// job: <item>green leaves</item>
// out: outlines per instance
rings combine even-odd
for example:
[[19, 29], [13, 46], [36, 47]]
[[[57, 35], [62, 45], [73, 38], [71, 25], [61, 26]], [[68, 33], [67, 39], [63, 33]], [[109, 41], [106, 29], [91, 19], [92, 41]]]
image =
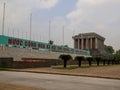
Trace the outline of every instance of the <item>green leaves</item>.
[[116, 60], [120, 61], [120, 53], [116, 53], [114, 56], [115, 60]]
[[68, 60], [72, 59], [71, 55], [65, 55], [63, 54], [58, 57], [63, 60]]
[[114, 52], [114, 50], [112, 46], [109, 46], [105, 45], [105, 51], [108, 53], [113, 54]]
[[77, 56], [76, 55], [75, 60], [85, 60], [84, 56]]

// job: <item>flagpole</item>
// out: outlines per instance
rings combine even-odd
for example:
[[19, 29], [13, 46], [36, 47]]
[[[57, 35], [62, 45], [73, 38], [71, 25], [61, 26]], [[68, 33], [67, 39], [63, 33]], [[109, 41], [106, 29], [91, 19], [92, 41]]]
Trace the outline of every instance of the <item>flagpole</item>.
[[[2, 29], [2, 36], [4, 36], [4, 30], [5, 24], [4, 26], [5, 20], [5, 6], [6, 4], [4, 2], [3, 11], [3, 16]], [[3, 43], [2, 48], [4, 51], [4, 45]]]
[[64, 45], [64, 25], [63, 27], [63, 47]]
[[4, 2], [3, 11], [3, 17], [2, 30], [2, 34], [4, 37], [4, 30], [5, 24], [4, 26], [5, 20], [5, 6], [6, 4]]
[[51, 21], [49, 21], [49, 41], [50, 43], [51, 35]]
[[[31, 37], [32, 35], [32, 13], [30, 13], [30, 40], [33, 38]], [[30, 51], [32, 51], [32, 48], [30, 48]]]
[[[49, 19], [49, 41], [48, 42], [50, 46], [51, 36], [51, 21]], [[49, 48], [49, 52], [50, 54], [51, 45]]]
[[32, 13], [30, 13], [30, 40], [31, 40], [32, 28]]

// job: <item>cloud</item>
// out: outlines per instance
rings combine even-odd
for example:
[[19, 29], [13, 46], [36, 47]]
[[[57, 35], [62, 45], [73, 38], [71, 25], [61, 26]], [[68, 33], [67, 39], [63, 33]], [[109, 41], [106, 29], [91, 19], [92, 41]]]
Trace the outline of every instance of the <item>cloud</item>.
[[41, 2], [39, 6], [42, 8], [46, 8], [46, 9], [54, 7], [58, 2], [58, 0], [41, 0]]
[[[13, 32], [14, 29], [17, 35], [18, 29], [20, 33], [20, 36], [22, 36], [23, 31], [24, 33], [29, 32], [29, 27], [30, 15], [31, 11], [33, 15], [33, 27], [32, 32], [34, 37], [36, 36], [40, 38], [41, 37], [43, 42], [44, 41], [47, 42], [48, 40], [48, 36], [49, 24], [47, 20], [52, 16], [46, 14], [44, 18], [44, 14], [49, 13], [49, 12], [53, 15], [54, 13], [54, 17], [52, 19], [52, 23], [51, 30], [53, 30], [53, 32], [51, 32], [51, 38], [55, 40], [61, 44], [62, 42], [62, 28], [64, 24], [65, 26], [65, 44], [67, 44], [71, 46], [73, 46], [72, 36], [74, 30], [75, 34], [87, 32], [95, 32], [105, 37], [106, 39], [105, 43], [111, 45], [113, 45], [115, 49], [118, 49], [120, 44], [120, 41], [117, 39], [120, 38], [120, 31], [119, 33], [120, 27], [120, 14], [119, 10], [120, 6], [120, 0], [77, 0], [77, 2], [74, 9], [72, 7], [72, 9], [67, 15], [63, 16], [58, 16], [58, 12], [53, 13], [52, 11], [57, 11], [60, 13], [64, 12], [63, 11], [63, 9], [56, 10], [57, 8], [55, 6], [59, 4], [62, 5], [58, 2], [62, 1], [60, 2], [64, 3], [64, 0], [0, 0], [0, 24], [3, 24], [2, 23], [2, 17], [3, 7], [3, 3], [6, 2], [6, 7], [5, 26], [5, 33], [7, 34], [9, 29], [9, 31], [12, 36]], [[1, 25], [0, 26], [0, 34], [1, 32]], [[29, 33], [27, 33], [27, 36], [29, 36]], [[70, 0], [69, 1], [69, 3], [71, 3]], [[40, 16], [42, 13], [42, 17]], [[46, 16], [47, 18], [47, 19], [45, 18]]]
[[[80, 18], [81, 16], [82, 18], [85, 17], [85, 19], [88, 13], [91, 13], [91, 11], [93, 11], [94, 12], [93, 10], [95, 9], [96, 7], [99, 6], [99, 5], [107, 3], [107, 2], [110, 2], [111, 0], [78, 0], [78, 2], [76, 3], [76, 9], [68, 14], [69, 14], [66, 16], [68, 19], [77, 19]], [[101, 8], [102, 9], [102, 8]], [[92, 10], [93, 9], [93, 10]], [[97, 10], [97, 9], [96, 10]], [[89, 11], [90, 10], [90, 11]]]
[[[54, 7], [56, 6], [59, 1], [60, 0], [0, 0], [0, 23], [2, 23], [2, 20], [3, 6], [4, 1], [6, 4], [6, 8], [5, 23], [5, 29], [6, 29], [5, 31], [7, 32], [9, 27], [10, 30], [15, 29], [15, 30], [20, 29], [23, 33], [26, 29], [28, 32], [29, 28], [29, 23], [30, 13], [33, 13], [33, 17], [34, 15], [37, 12], [35, 11], [44, 10], [49, 10]], [[0, 28], [1, 30], [1, 26], [0, 24]]]
[[82, 11], [80, 9], [76, 9], [78, 10], [73, 11], [67, 15], [67, 18], [74, 19], [78, 19], [81, 15], [82, 17]]
[[79, 0], [77, 4], [77, 8], [78, 7], [82, 4], [86, 4], [93, 5], [105, 3], [106, 2], [111, 0]]
[[[119, 23], [120, 25], [120, 14], [119, 10], [120, 6], [120, 0], [78, 0], [78, 2], [76, 4], [76, 9], [67, 14], [66, 17], [69, 21], [70, 22], [68, 26], [69, 27], [73, 26], [73, 24], [74, 24], [76, 28], [75, 27], [76, 34], [80, 33], [89, 32], [95, 32], [105, 37], [106, 37], [106, 39], [105, 43], [111, 45], [113, 45], [115, 49], [117, 49], [120, 47], [117, 45], [120, 44], [120, 41], [115, 42], [118, 44], [113, 43], [115, 41], [119, 38], [115, 36], [119, 36], [120, 39], [120, 31], [119, 33], [120, 28]], [[115, 35], [114, 37], [110, 35]]]
[[24, 8], [27, 9], [25, 8], [31, 9], [29, 8], [34, 9], [34, 8], [43, 9], [48, 9], [53, 7], [60, 1], [58, 0], [21, 0], [23, 1], [19, 0], [1, 0], [0, 2], [3, 2], [1, 3], [5, 2], [12, 5], [13, 6], [17, 7], [15, 8], [21, 7], [19, 8]]

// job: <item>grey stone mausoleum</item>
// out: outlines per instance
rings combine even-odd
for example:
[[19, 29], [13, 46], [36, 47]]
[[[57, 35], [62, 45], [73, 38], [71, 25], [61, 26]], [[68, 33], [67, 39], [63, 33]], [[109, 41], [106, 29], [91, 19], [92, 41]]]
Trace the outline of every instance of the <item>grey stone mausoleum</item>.
[[105, 38], [93, 32], [91, 33], [81, 33], [77, 35], [73, 36], [74, 42], [74, 48], [77, 48], [85, 50], [90, 50], [92, 56], [104, 56], [105, 51], [104, 50], [104, 44]]

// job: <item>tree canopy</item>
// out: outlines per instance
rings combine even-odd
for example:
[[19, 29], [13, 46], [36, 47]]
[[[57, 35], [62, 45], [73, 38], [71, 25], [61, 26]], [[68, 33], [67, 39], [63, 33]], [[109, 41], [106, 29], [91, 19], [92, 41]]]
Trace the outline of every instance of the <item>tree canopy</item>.
[[58, 57], [63, 60], [68, 60], [72, 59], [71, 55], [65, 55], [63, 54]]
[[116, 54], [114, 54], [114, 56], [115, 60], [116, 60], [120, 61], [120, 52], [116, 52]]
[[84, 56], [77, 56], [76, 55], [75, 60], [84, 60], [85, 59]]
[[113, 54], [114, 52], [114, 50], [112, 46], [109, 46], [105, 45], [104, 48], [105, 46], [105, 51], [110, 54]]

